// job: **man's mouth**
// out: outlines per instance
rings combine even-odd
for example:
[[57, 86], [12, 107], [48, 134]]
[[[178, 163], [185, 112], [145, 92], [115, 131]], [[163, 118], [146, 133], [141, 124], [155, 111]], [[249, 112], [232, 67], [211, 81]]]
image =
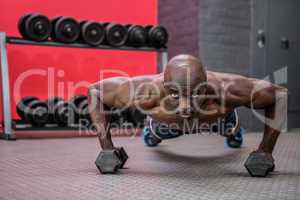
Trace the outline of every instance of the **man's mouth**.
[[191, 115], [189, 114], [182, 114], [180, 115], [181, 117], [186, 119], [191, 117]]

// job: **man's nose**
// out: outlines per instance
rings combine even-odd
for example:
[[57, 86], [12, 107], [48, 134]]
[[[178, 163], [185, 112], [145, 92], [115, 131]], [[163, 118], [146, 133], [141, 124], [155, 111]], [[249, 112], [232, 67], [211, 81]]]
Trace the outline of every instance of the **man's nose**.
[[176, 114], [179, 115], [190, 116], [192, 114], [192, 110], [191, 103], [188, 99], [182, 99], [182, 101], [181, 99], [178, 107], [176, 111]]

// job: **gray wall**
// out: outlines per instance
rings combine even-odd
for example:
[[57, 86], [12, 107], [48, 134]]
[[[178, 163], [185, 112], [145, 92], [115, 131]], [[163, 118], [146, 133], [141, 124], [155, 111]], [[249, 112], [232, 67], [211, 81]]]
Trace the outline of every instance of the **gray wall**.
[[200, 56], [203, 62], [209, 69], [224, 72], [232, 72], [247, 75], [249, 74], [250, 38], [251, 19], [250, 12], [250, 0], [201, 0], [199, 10], [199, 40]]
[[[167, 27], [170, 33], [171, 37], [169, 48], [170, 57], [180, 53], [186, 53], [199, 56], [204, 64], [209, 69], [207, 70], [236, 73], [247, 76], [251, 75], [250, 61], [251, 31], [251, 14], [252, 0], [191, 0], [187, 1], [177, 0], [159, 0], [158, 16], [159, 22]], [[262, 124], [256, 120], [248, 109], [238, 109], [242, 120], [243, 126], [251, 130], [262, 130]]]
[[[199, 0], [199, 7], [198, 17], [199, 23], [199, 33], [198, 40], [200, 57], [208, 70], [235, 73], [247, 76], [252, 76], [251, 71], [250, 59], [251, 41], [251, 12], [252, 0]], [[242, 107], [239, 111], [243, 127], [252, 130], [261, 130], [263, 126], [252, 114], [250, 110]]]
[[199, 0], [190, 0], [186, 1], [178, 0], [158, 0], [158, 17], [159, 23], [166, 26], [169, 32], [170, 36], [170, 40], [168, 44], [169, 50], [169, 56], [171, 57], [175, 55], [184, 53], [187, 54], [191, 54], [197, 56], [199, 55], [198, 38], [198, 26], [199, 22], [197, 17], [199, 9], [198, 8]]

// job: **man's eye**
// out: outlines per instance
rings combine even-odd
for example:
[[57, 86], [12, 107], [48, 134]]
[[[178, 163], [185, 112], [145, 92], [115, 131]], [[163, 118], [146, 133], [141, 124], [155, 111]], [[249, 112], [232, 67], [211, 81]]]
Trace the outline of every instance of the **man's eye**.
[[174, 98], [178, 98], [179, 96], [179, 95], [175, 93], [171, 93], [171, 97]]

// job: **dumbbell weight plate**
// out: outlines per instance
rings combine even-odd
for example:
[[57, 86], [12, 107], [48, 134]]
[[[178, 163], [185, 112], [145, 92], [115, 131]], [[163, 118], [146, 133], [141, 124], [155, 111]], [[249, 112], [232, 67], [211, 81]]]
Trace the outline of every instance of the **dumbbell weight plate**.
[[28, 96], [23, 98], [18, 102], [18, 103], [16, 107], [16, 110], [18, 115], [21, 119], [25, 120], [26, 108], [26, 107], [28, 104], [30, 102], [34, 100], [38, 100], [39, 99], [33, 96]]
[[64, 101], [63, 98], [57, 97], [52, 97], [54, 98], [49, 98], [47, 101], [48, 109], [49, 119], [49, 123], [56, 123], [55, 118], [55, 109], [57, 105], [59, 102], [63, 102]]
[[104, 41], [105, 37], [105, 32], [104, 27], [102, 24], [92, 21], [85, 21], [81, 23], [81, 39], [88, 44], [92, 46], [97, 46], [99, 45]]
[[31, 40], [38, 41], [44, 41], [48, 39], [50, 35], [51, 31], [51, 24], [49, 19], [45, 16], [38, 14], [33, 14], [25, 20], [25, 30], [26, 34]]
[[125, 44], [127, 40], [128, 34], [126, 27], [120, 24], [115, 24], [109, 23], [105, 25], [106, 38], [106, 42], [110, 45], [115, 47], [119, 47], [124, 45]]
[[33, 126], [37, 126], [40, 127], [44, 125], [48, 122], [48, 108], [47, 104], [38, 100], [34, 100], [30, 102], [29, 101], [28, 105], [25, 110], [25, 117], [29, 123], [30, 122]]
[[122, 162], [121, 161], [118, 154], [116, 149], [111, 149], [113, 150], [102, 150], [99, 154], [95, 162], [95, 163], [101, 174], [114, 173], [116, 173], [120, 167]]
[[28, 39], [28, 37], [25, 30], [25, 22], [32, 14], [33, 16], [33, 13], [29, 13], [27, 14], [26, 14], [20, 17], [19, 21], [18, 22], [18, 28], [19, 32], [23, 38]]
[[53, 40], [55, 40], [55, 25], [58, 20], [64, 16], [57, 16], [55, 17], [51, 20], [51, 29], [52, 27], [51, 34], [50, 35]]
[[126, 26], [128, 29], [128, 34], [127, 45], [131, 46], [140, 47], [145, 45], [147, 38], [147, 33], [145, 28], [139, 25], [128, 25]]
[[73, 105], [76, 115], [79, 115], [80, 113], [79, 105], [82, 101], [87, 100], [87, 96], [83, 95], [75, 95], [77, 96], [73, 96], [69, 101], [71, 105], [72, 107]]
[[119, 166], [119, 168], [123, 168], [125, 164], [129, 157], [128, 156], [124, 148], [123, 147], [119, 147], [115, 149], [117, 149], [117, 154], [121, 162]]
[[159, 48], [165, 47], [168, 41], [168, 37], [169, 38], [167, 30], [162, 26], [148, 26], [147, 25], [146, 30], [148, 30], [148, 43], [149, 45], [154, 47]]
[[88, 99], [84, 99], [86, 100], [81, 101], [78, 106], [79, 116], [81, 119], [88, 119], [89, 117], [88, 103]]
[[273, 158], [269, 156], [268, 155], [267, 153], [263, 152], [252, 152], [249, 156], [244, 165], [247, 170], [251, 176], [256, 177], [266, 177], [269, 173], [273, 171], [275, 167]]
[[75, 113], [74, 109], [73, 108], [68, 102], [60, 101], [60, 103], [59, 101], [55, 107], [55, 119], [56, 123], [60, 125], [61, 126], [67, 126], [74, 123]]
[[78, 38], [80, 34], [80, 26], [78, 22], [74, 19], [69, 17], [56, 17], [52, 23], [53, 25], [53, 33], [52, 35], [53, 39], [58, 41], [66, 43], [70, 43], [75, 42]]

